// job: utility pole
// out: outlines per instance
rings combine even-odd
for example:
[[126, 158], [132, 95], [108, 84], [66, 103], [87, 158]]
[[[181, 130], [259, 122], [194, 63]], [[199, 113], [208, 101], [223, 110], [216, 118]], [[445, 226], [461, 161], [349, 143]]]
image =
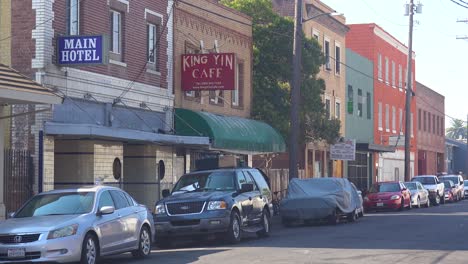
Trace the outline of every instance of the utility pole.
[[290, 121], [291, 121], [290, 128], [289, 160], [289, 179], [298, 178], [298, 148], [299, 128], [300, 130], [299, 121], [300, 91], [301, 85], [301, 70], [302, 36], [302, 0], [295, 0], [295, 17], [294, 30], [293, 53], [293, 79], [291, 85], [291, 98]]
[[409, 31], [408, 50], [407, 73], [406, 103], [405, 112], [406, 110], [405, 116], [406, 120], [405, 125], [405, 168], [404, 173], [405, 177], [405, 181], [409, 181], [411, 176], [410, 169], [411, 169], [410, 162], [410, 151], [411, 145], [410, 147], [411, 131], [411, 110], [412, 88], [412, 48], [413, 26], [414, 4], [414, 0], [410, 0], [408, 8], [409, 14]]
[[412, 126], [411, 121], [411, 100], [413, 95], [412, 86], [412, 61], [413, 23], [413, 17], [414, 13], [422, 13], [422, 4], [418, 3], [417, 5], [414, 4], [414, 0], [410, 0], [410, 3], [406, 5], [407, 9], [405, 15], [409, 15], [409, 34], [408, 47], [407, 76], [406, 101], [405, 112], [406, 110], [405, 117], [405, 167], [404, 173], [405, 177], [405, 181], [409, 181], [411, 176], [410, 169], [411, 171], [410, 160], [410, 151], [411, 147], [410, 143], [411, 135], [411, 130]]

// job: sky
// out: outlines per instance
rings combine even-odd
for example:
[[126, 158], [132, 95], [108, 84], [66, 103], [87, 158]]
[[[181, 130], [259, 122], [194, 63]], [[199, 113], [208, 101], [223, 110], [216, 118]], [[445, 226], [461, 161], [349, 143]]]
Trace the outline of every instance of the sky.
[[[457, 22], [457, 20], [468, 19], [468, 9], [458, 5], [449, 0], [414, 0], [415, 4], [419, 2], [423, 5], [422, 13], [414, 15], [413, 50], [416, 54], [416, 80], [437, 92], [445, 96], [446, 127], [450, 127], [451, 117], [466, 120], [468, 112], [468, 40], [457, 39], [457, 36], [468, 36], [468, 23]], [[408, 44], [409, 17], [404, 15], [404, 5], [408, 1], [400, 0], [321, 0], [326, 4], [345, 16], [347, 24], [368, 23], [376, 23], [403, 43]]]

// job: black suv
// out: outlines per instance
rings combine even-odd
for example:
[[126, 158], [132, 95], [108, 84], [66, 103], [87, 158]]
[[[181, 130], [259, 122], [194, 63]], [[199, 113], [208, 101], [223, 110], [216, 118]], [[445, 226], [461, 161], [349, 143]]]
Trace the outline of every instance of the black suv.
[[159, 247], [170, 247], [173, 239], [177, 237], [213, 234], [219, 234], [230, 243], [236, 243], [240, 241], [242, 232], [254, 232], [261, 237], [269, 235], [272, 215], [272, 195], [265, 174], [258, 169], [248, 168], [235, 168], [231, 169], [219, 169], [193, 172], [182, 176], [171, 191], [165, 189], [162, 194], [165, 198], [156, 203], [154, 216], [156, 231], [156, 242]]

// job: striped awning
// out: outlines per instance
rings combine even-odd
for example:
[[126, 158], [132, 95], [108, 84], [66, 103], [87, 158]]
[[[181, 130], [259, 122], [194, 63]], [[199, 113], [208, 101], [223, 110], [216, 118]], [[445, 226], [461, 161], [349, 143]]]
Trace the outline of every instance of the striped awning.
[[62, 98], [55, 94], [54, 94], [52, 90], [41, 85], [31, 80], [17, 71], [5, 65], [0, 64], [0, 104], [62, 104]]

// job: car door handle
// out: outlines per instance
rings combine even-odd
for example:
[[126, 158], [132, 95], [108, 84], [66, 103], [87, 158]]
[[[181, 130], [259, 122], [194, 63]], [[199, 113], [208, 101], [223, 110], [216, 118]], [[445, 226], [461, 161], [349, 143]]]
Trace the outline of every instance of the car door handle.
[[249, 197], [250, 202], [252, 199], [252, 197]]

